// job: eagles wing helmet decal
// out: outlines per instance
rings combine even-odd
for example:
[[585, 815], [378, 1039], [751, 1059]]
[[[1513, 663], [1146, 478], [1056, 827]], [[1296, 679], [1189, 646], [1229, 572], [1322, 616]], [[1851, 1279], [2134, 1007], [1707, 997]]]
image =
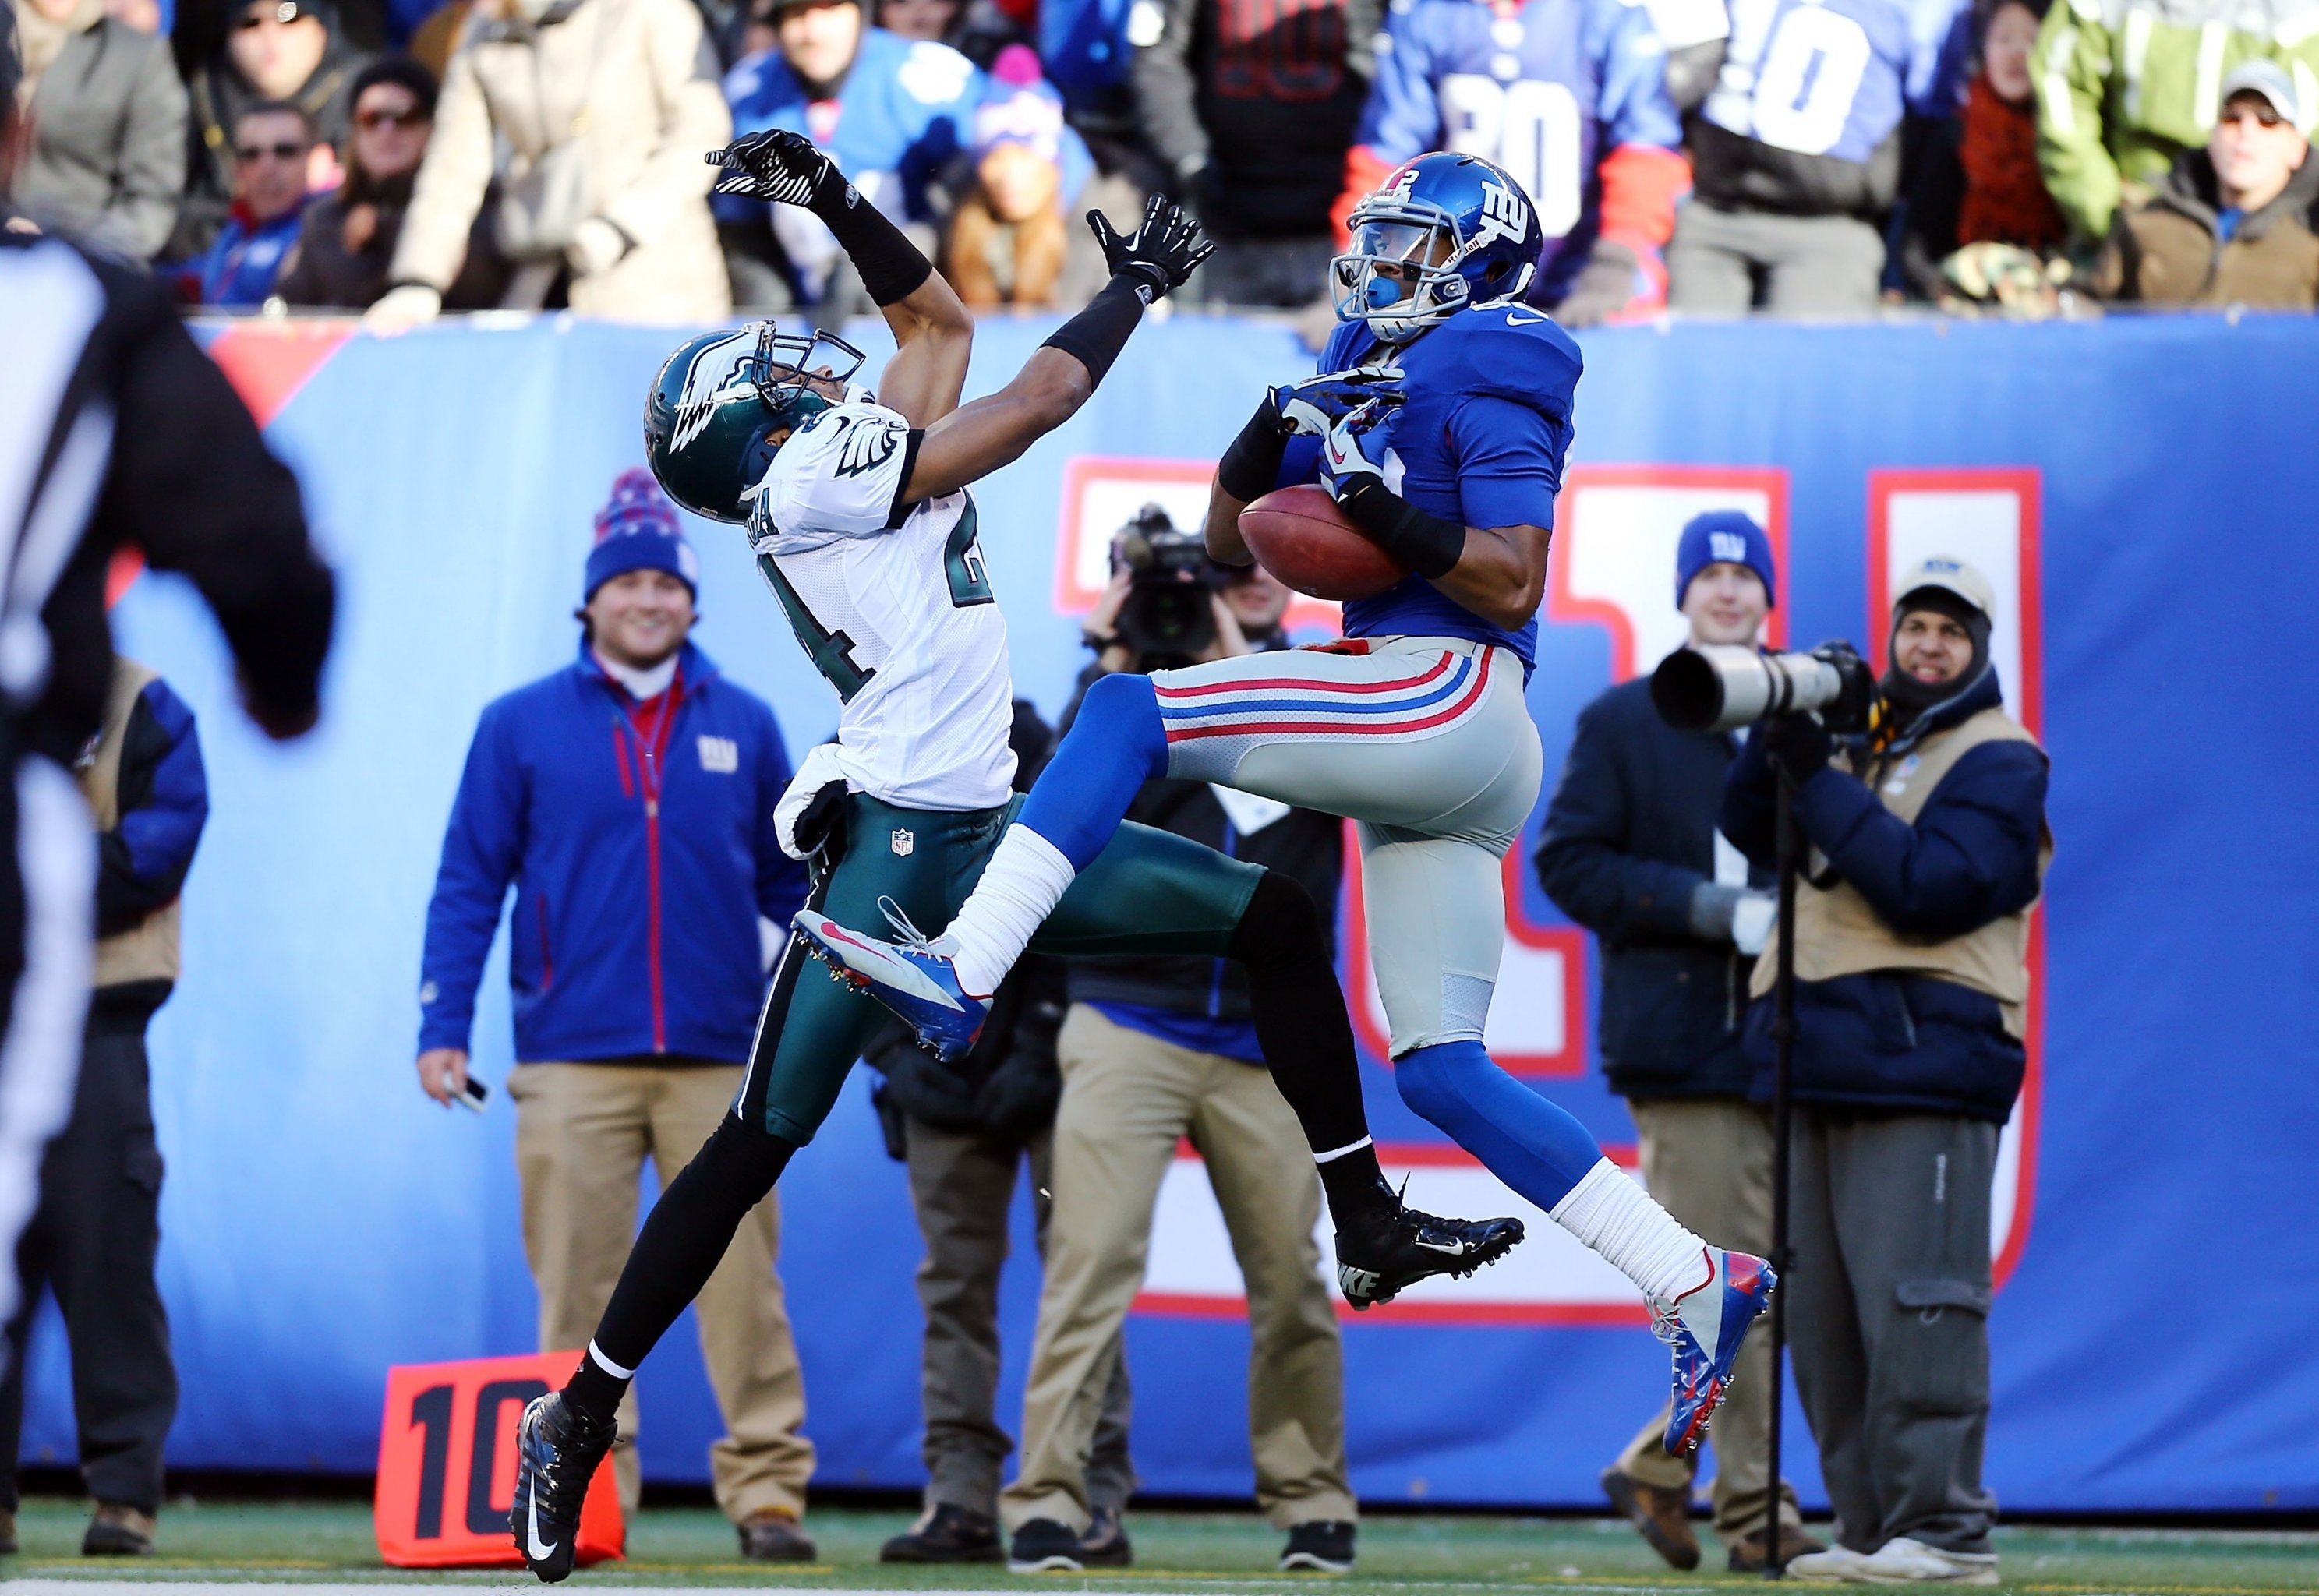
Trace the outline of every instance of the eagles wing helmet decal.
[[676, 406], [671, 448], [679, 452], [701, 434], [720, 406], [735, 398], [755, 395], [757, 389], [743, 374], [746, 362], [735, 357], [744, 346], [753, 347], [757, 337], [753, 329], [744, 329], [704, 347], [697, 353], [686, 372], [681, 394]]

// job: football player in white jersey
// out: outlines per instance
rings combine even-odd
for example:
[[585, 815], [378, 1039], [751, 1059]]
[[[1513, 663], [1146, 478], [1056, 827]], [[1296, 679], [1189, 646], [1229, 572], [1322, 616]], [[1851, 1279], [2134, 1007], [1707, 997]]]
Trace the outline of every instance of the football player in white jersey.
[[[873, 399], [849, 385], [863, 356], [828, 334], [783, 336], [771, 322], [689, 340], [665, 364], [645, 404], [646, 455], [664, 489], [695, 513], [745, 525], [765, 581], [842, 706], [837, 742], [808, 754], [776, 816], [785, 848], [816, 864], [815, 909], [858, 923], [879, 915], [900, 935], [942, 930], [979, 877], [1015, 808], [1006, 636], [979, 546], [970, 483], [1010, 462], [1074, 413], [1102, 380], [1151, 302], [1182, 284], [1210, 248], [1188, 216], [1155, 196], [1132, 236], [1088, 217], [1113, 272], [1108, 284], [997, 393], [961, 405], [973, 321], [916, 248], [802, 136], [774, 131], [749, 136], [710, 158], [726, 168], [719, 190], [809, 207], [846, 248], [898, 341]], [[1447, 1221], [1405, 1209], [1382, 1177], [1367, 1132], [1352, 1034], [1315, 904], [1289, 879], [1167, 833], [1125, 825], [1047, 919], [1034, 945], [1053, 954], [1187, 953], [1238, 959], [1248, 968], [1256, 1028], [1275, 1078], [1305, 1130], [1334, 1218], [1340, 1285], [1359, 1308], [1435, 1274], [1470, 1274], [1521, 1240], [1519, 1220]], [[634, 1370], [707, 1280], [738, 1225], [817, 1128], [883, 1011], [840, 966], [837, 982], [799, 981], [811, 942], [797, 936], [777, 967], [734, 1111], [663, 1194], [639, 1235], [584, 1358], [563, 1391], [533, 1402], [521, 1420], [511, 1528], [528, 1567], [548, 1582], [569, 1574], [582, 1502]]]

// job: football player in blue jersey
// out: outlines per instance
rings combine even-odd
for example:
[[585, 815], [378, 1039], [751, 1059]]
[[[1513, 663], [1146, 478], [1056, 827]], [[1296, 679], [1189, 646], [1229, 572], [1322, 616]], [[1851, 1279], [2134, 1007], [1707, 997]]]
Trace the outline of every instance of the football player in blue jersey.
[[[808, 910], [796, 922], [827, 958], [907, 1021], [935, 1052], [952, 1057], [970, 1044], [995, 987], [1076, 877], [1102, 851], [1144, 780], [1160, 775], [1211, 781], [1358, 821], [1373, 963], [1403, 1099], [1638, 1284], [1676, 1355], [1670, 1451], [1695, 1447], [1728, 1383], [1732, 1358], [1775, 1284], [1764, 1260], [1705, 1245], [1611, 1164], [1576, 1119], [1497, 1069], [1482, 1044], [1503, 941], [1502, 859], [1537, 805], [1540, 744], [1524, 702], [1581, 358], [1570, 336], [1523, 298], [1534, 283], [1545, 235], [1529, 196], [1505, 170], [1478, 157], [1439, 152], [1407, 162], [1353, 212], [1353, 248], [1332, 265], [1340, 325], [1313, 379], [1269, 391], [1218, 467], [1207, 526], [1210, 554], [1229, 564], [1251, 561], [1237, 524], [1245, 505], [1285, 482], [1319, 480], [1358, 530], [1409, 570], [1404, 581], [1344, 609], [1345, 639], [1325, 646], [1099, 681], [967, 900], [941, 938], [884, 942]], [[1366, 1140], [1321, 1158], [1371, 1154]]]
[[1483, 156], [1512, 175], [1534, 203], [1544, 243], [1526, 296], [1569, 327], [1649, 314], [1665, 303], [1666, 275], [1661, 254], [1674, 228], [1676, 202], [1691, 183], [1680, 116], [1666, 87], [1667, 56], [1649, 6], [1623, 0], [1394, 0], [1377, 46], [1376, 76], [1354, 144], [1348, 154], [1340, 221], [1394, 168], [1427, 151], [1444, 150]]
[[1732, 0], [1732, 32], [1720, 73], [1692, 131], [1697, 185], [1669, 248], [1672, 302], [1677, 311], [1739, 315], [1755, 306], [1796, 314], [1866, 314], [1875, 308], [1886, 252], [1881, 226], [1899, 189], [1903, 115], [1943, 120], [1955, 114], [1972, 32], [1972, 0]]

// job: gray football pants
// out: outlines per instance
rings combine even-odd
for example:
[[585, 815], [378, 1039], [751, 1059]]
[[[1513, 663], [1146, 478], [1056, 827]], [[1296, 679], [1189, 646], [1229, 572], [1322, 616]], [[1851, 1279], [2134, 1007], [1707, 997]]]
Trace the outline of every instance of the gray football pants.
[[1213, 782], [1358, 821], [1371, 959], [1396, 1059], [1420, 1047], [1482, 1037], [1502, 954], [1504, 920], [1502, 860], [1537, 804], [1543, 755], [1524, 698], [1521, 662], [1511, 650], [1453, 638], [1402, 636], [1231, 658], [1152, 676], [1169, 744], [1169, 776]]

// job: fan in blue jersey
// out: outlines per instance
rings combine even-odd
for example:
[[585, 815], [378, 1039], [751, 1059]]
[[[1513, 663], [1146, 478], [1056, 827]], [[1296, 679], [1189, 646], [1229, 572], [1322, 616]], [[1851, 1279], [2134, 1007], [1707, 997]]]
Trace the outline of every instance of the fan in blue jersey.
[[1880, 223], [1899, 192], [1903, 115], [1945, 119], [1955, 113], [1972, 40], [1972, 0], [1732, 0], [1732, 30], [1723, 66], [1692, 134], [1697, 187], [1669, 249], [1672, 302], [1677, 310], [1737, 315], [1755, 305], [1792, 313], [1866, 313], [1875, 306], [1885, 255]]
[[1727, 1386], [1733, 1357], [1775, 1283], [1764, 1260], [1712, 1248], [1680, 1225], [1610, 1161], [1575, 1118], [1498, 1069], [1482, 1044], [1503, 939], [1502, 860], [1536, 807], [1543, 763], [1524, 698], [1581, 359], [1570, 336], [1523, 298], [1534, 284], [1544, 233], [1528, 194], [1507, 171], [1477, 157], [1436, 152], [1406, 163], [1352, 213], [1353, 248], [1332, 265], [1340, 327], [1314, 378], [1269, 391], [1219, 467], [1206, 528], [1210, 554], [1228, 564], [1252, 560], [1237, 527], [1242, 508], [1283, 481], [1321, 481], [1358, 528], [1412, 572], [1398, 586], [1346, 608], [1344, 640], [1323, 646], [1100, 681], [943, 937], [889, 942], [805, 914], [799, 927], [945, 1057], [964, 1051], [988, 1011], [987, 998], [1080, 870], [1096, 860], [1147, 777], [1203, 780], [1358, 821], [1372, 960], [1403, 1099], [1638, 1284], [1676, 1355], [1670, 1451], [1695, 1447]]
[[[971, 142], [973, 117], [988, 91], [987, 77], [967, 57], [937, 41], [910, 40], [864, 23], [859, 0], [784, 0], [774, 12], [781, 44], [737, 62], [724, 80], [737, 137], [777, 128], [808, 135], [868, 199], [900, 223], [931, 223], [936, 219], [927, 188]], [[722, 224], [773, 229], [808, 298], [817, 299], [841, 254], [834, 238], [807, 212], [721, 194], [711, 202]]]
[[1651, 313], [1665, 302], [1666, 277], [1661, 253], [1674, 229], [1676, 202], [1690, 184], [1681, 120], [1665, 84], [1666, 53], [1648, 6], [1622, 0], [1395, 0], [1377, 48], [1376, 77], [1348, 164], [1340, 221], [1394, 168], [1430, 150], [1481, 155], [1513, 175], [1535, 203], [1544, 240], [1529, 297], [1572, 327]]

